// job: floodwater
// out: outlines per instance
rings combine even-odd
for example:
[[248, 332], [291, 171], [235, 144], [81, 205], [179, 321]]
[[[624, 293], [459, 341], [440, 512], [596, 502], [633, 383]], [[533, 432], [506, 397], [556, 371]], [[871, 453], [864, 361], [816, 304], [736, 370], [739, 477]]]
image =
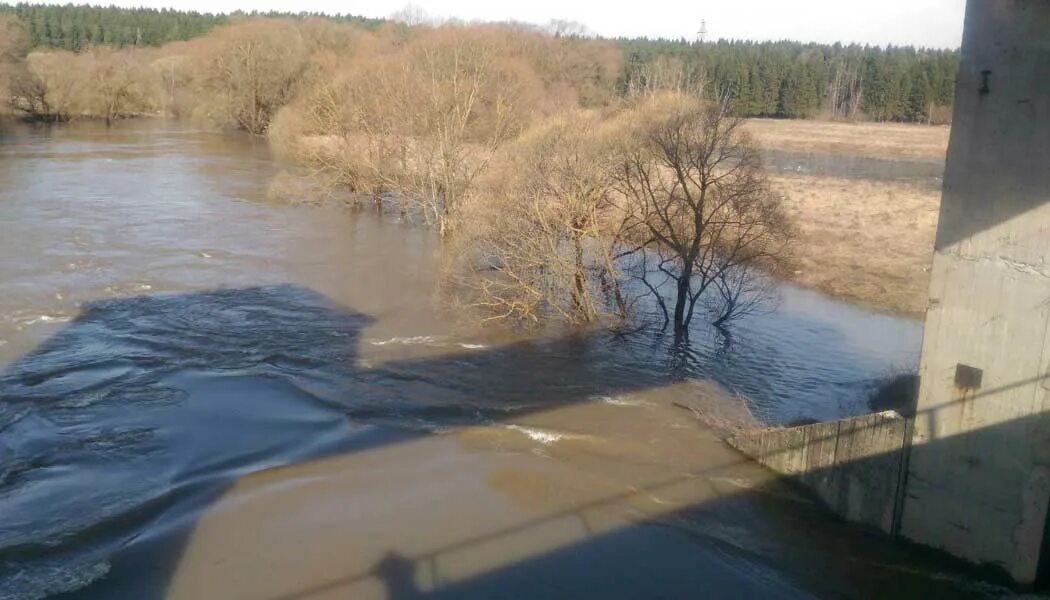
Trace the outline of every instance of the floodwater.
[[915, 364], [922, 332], [917, 322], [860, 309], [786, 285], [776, 310], [739, 321], [728, 335], [698, 327], [688, 348], [675, 347], [659, 332], [592, 332], [531, 337], [464, 325], [438, 308], [439, 241], [427, 230], [368, 212], [270, 202], [264, 190], [278, 168], [264, 144], [243, 136], [202, 132], [168, 122], [7, 130], [0, 143], [0, 598], [375, 598], [996, 597], [1003, 592], [951, 561], [833, 521], [816, 504], [725, 447], [718, 424], [833, 418], [866, 411], [864, 400], [878, 378]]
[[763, 153], [767, 167], [775, 171], [811, 175], [815, 176], [907, 182], [921, 186], [939, 189], [943, 181], [944, 159], [939, 157], [891, 159], [838, 154], [795, 152], [768, 150]]

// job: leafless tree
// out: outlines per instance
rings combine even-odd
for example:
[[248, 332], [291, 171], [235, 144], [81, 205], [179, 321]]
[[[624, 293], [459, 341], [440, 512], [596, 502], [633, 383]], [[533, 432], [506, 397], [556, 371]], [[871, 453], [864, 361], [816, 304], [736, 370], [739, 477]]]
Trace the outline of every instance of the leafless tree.
[[575, 21], [560, 19], [551, 19], [544, 28], [551, 35], [557, 38], [567, 37], [574, 38], [581, 38], [587, 36], [588, 32], [585, 24]]
[[76, 57], [80, 74], [76, 96], [76, 109], [78, 113], [101, 117], [108, 122], [121, 117], [151, 112], [158, 107], [154, 104], [157, 96], [149, 85], [155, 81], [141, 60], [141, 54], [126, 50], [116, 50], [105, 48], [97, 48]]
[[853, 119], [858, 115], [861, 102], [863, 98], [863, 82], [859, 72], [859, 66], [846, 64], [843, 60], [834, 65], [834, 75], [828, 85], [827, 98], [827, 109], [835, 118]]
[[632, 71], [626, 82], [627, 94], [630, 98], [635, 98], [670, 92], [692, 95], [699, 98], [703, 96], [707, 86], [707, 77], [702, 68], [696, 65], [687, 66], [680, 58], [667, 56], [659, 56], [654, 59], [639, 66]]
[[312, 57], [318, 73], [305, 82], [297, 99], [279, 113], [268, 136], [281, 151], [307, 165], [311, 179], [324, 179], [385, 203], [396, 203], [405, 214], [418, 214], [446, 235], [456, 226], [459, 209], [472, 193], [500, 146], [513, 139], [534, 120], [585, 105], [609, 103], [619, 63], [619, 53], [608, 43], [564, 37], [560, 39], [522, 25], [475, 25], [412, 28], [388, 27], [369, 35], [354, 47]]
[[76, 56], [68, 52], [34, 52], [27, 56], [25, 69], [12, 83], [11, 103], [16, 109], [32, 119], [51, 121], [66, 120], [77, 115], [76, 93], [83, 74], [76, 66]]
[[415, 27], [431, 23], [433, 20], [427, 13], [424, 8], [414, 4], [406, 4], [405, 6], [391, 14], [389, 18], [394, 21], [410, 27]]
[[[754, 302], [744, 299], [760, 289], [755, 286], [754, 268], [775, 266], [791, 236], [790, 226], [781, 205], [781, 199], [770, 187], [761, 164], [760, 155], [743, 130], [741, 120], [730, 117], [727, 104], [710, 104], [676, 94], [655, 97], [627, 115], [633, 122], [628, 125], [618, 186], [626, 199], [628, 225], [624, 239], [628, 253], [645, 254], [640, 279], [659, 299], [666, 323], [671, 321], [677, 334], [686, 333], [699, 300], [704, 297], [715, 322], [723, 322], [742, 313]], [[663, 300], [663, 286], [670, 285], [671, 310]]]
[[265, 133], [276, 111], [293, 98], [299, 78], [305, 69], [308, 49], [300, 30], [295, 24], [281, 21], [253, 21], [224, 29], [217, 33], [217, 43], [210, 47], [202, 47], [209, 55], [204, 57], [202, 92], [214, 98], [214, 103], [208, 105], [211, 116], [221, 122], [226, 122], [258, 135]]

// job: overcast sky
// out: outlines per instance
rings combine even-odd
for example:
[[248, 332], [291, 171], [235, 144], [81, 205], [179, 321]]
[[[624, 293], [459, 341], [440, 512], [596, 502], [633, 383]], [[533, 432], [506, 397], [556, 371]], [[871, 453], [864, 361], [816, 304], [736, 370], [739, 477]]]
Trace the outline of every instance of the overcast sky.
[[[708, 38], [781, 39], [826, 42], [854, 42], [884, 45], [891, 44], [954, 48], [960, 44], [965, 0], [542, 0], [416, 0], [411, 3], [436, 17], [456, 17], [467, 20], [517, 20], [543, 24], [553, 18], [577, 21], [587, 26], [590, 31], [606, 36], [695, 37], [703, 18], [706, 22]], [[227, 12], [235, 10], [262, 10], [339, 12], [381, 17], [389, 15], [406, 5], [406, 0], [113, 0], [116, 4], [126, 6], [170, 7], [207, 12]]]

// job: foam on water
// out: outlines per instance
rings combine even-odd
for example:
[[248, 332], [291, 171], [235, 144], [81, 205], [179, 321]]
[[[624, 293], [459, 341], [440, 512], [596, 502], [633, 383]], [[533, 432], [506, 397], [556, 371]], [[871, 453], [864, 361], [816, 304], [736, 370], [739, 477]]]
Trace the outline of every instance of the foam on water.
[[108, 561], [102, 560], [77, 564], [45, 564], [19, 567], [16, 571], [0, 581], [0, 598], [7, 600], [40, 600], [55, 595], [71, 592], [82, 588], [104, 577], [110, 572], [111, 566]]
[[439, 341], [440, 337], [432, 336], [420, 335], [422, 336], [394, 337], [384, 340], [369, 340], [369, 343], [374, 346], [399, 345], [418, 345], [433, 344]]
[[602, 395], [593, 397], [595, 400], [611, 406], [632, 407], [647, 407], [652, 406], [652, 403], [644, 400], [619, 396], [621, 397], [617, 397]]
[[514, 424], [506, 424], [505, 428], [522, 434], [534, 441], [548, 446], [565, 439], [579, 438], [582, 436], [544, 429], [522, 426]]

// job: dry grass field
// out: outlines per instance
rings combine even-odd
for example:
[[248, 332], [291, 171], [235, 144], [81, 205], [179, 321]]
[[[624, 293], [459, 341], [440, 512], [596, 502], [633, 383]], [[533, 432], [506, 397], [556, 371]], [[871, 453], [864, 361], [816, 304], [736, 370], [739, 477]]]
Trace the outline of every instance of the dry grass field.
[[843, 154], [881, 158], [910, 160], [923, 159], [943, 159], [947, 148], [949, 130], [948, 126], [933, 126], [893, 123], [856, 123], [807, 120], [750, 119], [746, 128], [761, 146], [786, 151]]
[[[795, 264], [790, 279], [841, 298], [918, 317], [925, 309], [929, 271], [940, 200], [940, 190], [906, 182], [850, 179], [804, 175], [777, 175], [772, 180], [788, 199], [787, 208], [798, 229], [800, 238], [793, 254]], [[747, 125], [763, 147], [788, 151], [832, 153], [909, 160], [943, 157], [947, 148], [948, 128], [893, 124], [854, 124], [811, 121], [754, 120]]]
[[788, 211], [798, 227], [799, 239], [793, 255], [795, 266], [790, 278], [798, 283], [825, 291], [831, 295], [898, 312], [919, 316], [925, 308], [930, 263], [937, 220], [940, 195], [937, 190], [905, 183], [804, 176], [774, 177], [774, 182], [788, 199]]

